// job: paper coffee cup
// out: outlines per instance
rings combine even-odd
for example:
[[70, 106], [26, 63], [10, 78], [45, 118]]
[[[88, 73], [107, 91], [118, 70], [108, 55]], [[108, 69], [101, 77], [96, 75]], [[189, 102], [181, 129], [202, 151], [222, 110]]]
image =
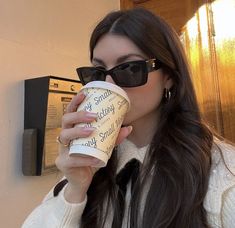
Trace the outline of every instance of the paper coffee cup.
[[82, 90], [86, 96], [83, 102], [79, 106], [77, 110], [78, 111], [84, 110], [90, 112], [97, 113], [97, 120], [90, 123], [81, 123], [76, 126], [82, 127], [87, 126], [96, 128], [95, 130], [89, 137], [76, 139], [71, 142], [70, 146], [69, 155], [82, 155], [91, 156], [96, 158], [100, 160], [100, 163], [95, 166], [98, 167], [103, 167], [107, 165], [108, 160], [111, 156], [118, 134], [125, 116], [128, 111], [130, 107], [130, 101], [125, 91], [116, 85], [107, 82], [101, 81], [94, 81], [87, 84], [81, 88], [81, 92]]

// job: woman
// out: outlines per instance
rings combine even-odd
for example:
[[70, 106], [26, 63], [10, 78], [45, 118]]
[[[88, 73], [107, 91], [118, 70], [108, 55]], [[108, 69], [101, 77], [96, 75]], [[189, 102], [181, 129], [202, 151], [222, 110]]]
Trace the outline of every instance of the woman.
[[[80, 157], [73, 158], [68, 156], [68, 143], [75, 138], [90, 136], [94, 128], [74, 128], [75, 124], [82, 122], [93, 122], [96, 118], [96, 113], [76, 112], [77, 108], [84, 98], [84, 94], [80, 93], [72, 100], [62, 121], [62, 130], [59, 137], [60, 145], [60, 154], [56, 161], [57, 166], [63, 173], [66, 179], [59, 183], [48, 195], [43, 202], [26, 220], [23, 227], [90, 227], [94, 228], [109, 227], [123, 227], [164, 228], [168, 227], [185, 228], [222, 227], [231, 228], [235, 223], [235, 176], [235, 159], [234, 148], [227, 144], [215, 140], [211, 132], [202, 122], [195, 96], [186, 59], [180, 42], [176, 34], [162, 19], [143, 9], [135, 9], [127, 11], [119, 11], [108, 14], [97, 26], [92, 34], [90, 42], [90, 57], [93, 68], [78, 68], [79, 77], [84, 84], [92, 80], [104, 80], [121, 86], [129, 96], [132, 106], [124, 121], [117, 140], [117, 147], [113, 152], [107, 166], [98, 170], [91, 167], [97, 163], [96, 159]], [[112, 69], [107, 76], [106, 71]], [[91, 72], [95, 78], [90, 78]]]

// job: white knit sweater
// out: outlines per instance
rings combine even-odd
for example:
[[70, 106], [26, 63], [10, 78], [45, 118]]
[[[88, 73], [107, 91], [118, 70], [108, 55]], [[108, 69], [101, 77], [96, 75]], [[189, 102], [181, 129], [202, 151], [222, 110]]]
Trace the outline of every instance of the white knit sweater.
[[[207, 213], [208, 222], [212, 228], [235, 228], [235, 176], [230, 173], [231, 170], [235, 175], [235, 148], [230, 145], [220, 142], [219, 145], [223, 154], [224, 162], [219, 151], [215, 145], [212, 150], [212, 164], [208, 191], [204, 200], [204, 207]], [[53, 197], [53, 190], [50, 191], [43, 201], [28, 217], [21, 228], [79, 228], [78, 224], [86, 204], [86, 200], [79, 204], [72, 204], [65, 201], [64, 194], [64, 188], [57, 197]], [[119, 160], [118, 172], [123, 168], [125, 164], [133, 158], [137, 158], [142, 163], [144, 158], [147, 147], [138, 148], [132, 143], [126, 140], [126, 141], [122, 143], [118, 152]], [[126, 197], [126, 206], [128, 207], [130, 200], [130, 185], [128, 183]], [[105, 226], [106, 228], [110, 228], [112, 223], [111, 214], [107, 219]], [[127, 221], [127, 211], [124, 214], [123, 228]], [[226, 168], [226, 164], [229, 169]]]

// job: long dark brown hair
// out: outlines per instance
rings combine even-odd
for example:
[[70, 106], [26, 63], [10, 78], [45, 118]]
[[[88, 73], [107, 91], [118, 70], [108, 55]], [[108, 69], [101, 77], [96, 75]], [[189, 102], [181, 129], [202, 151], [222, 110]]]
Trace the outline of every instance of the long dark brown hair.
[[[192, 83], [190, 77], [190, 72], [180, 40], [175, 32], [163, 19], [144, 9], [137, 8], [132, 10], [111, 12], [97, 25], [92, 34], [90, 42], [90, 58], [93, 59], [93, 51], [100, 38], [105, 34], [110, 33], [127, 37], [145, 53], [150, 58], [157, 58], [162, 64], [162, 70], [170, 75], [173, 81], [173, 86], [170, 91], [172, 95], [169, 101], [162, 100], [161, 107], [160, 122], [153, 137], [138, 179], [130, 203], [129, 227], [156, 228], [203, 228], [208, 227], [206, 217], [206, 213], [203, 207], [203, 201], [207, 191], [208, 185], [209, 173], [211, 162], [211, 149], [213, 141], [213, 136], [209, 129], [202, 122]], [[114, 152], [106, 167], [99, 170], [94, 177], [88, 192], [88, 201], [82, 217], [81, 224], [82, 227], [100, 228], [104, 226], [106, 218], [111, 208], [117, 212], [120, 208], [115, 204], [117, 187], [115, 182], [117, 159]], [[143, 194], [143, 188], [150, 181], [149, 176], [150, 171], [152, 176], [148, 191], [144, 193], [147, 195], [144, 207], [144, 211], [140, 222], [140, 199]], [[122, 213], [115, 213], [113, 218], [116, 222], [111, 226], [114, 228], [120, 228], [122, 224], [122, 218], [117, 216]]]

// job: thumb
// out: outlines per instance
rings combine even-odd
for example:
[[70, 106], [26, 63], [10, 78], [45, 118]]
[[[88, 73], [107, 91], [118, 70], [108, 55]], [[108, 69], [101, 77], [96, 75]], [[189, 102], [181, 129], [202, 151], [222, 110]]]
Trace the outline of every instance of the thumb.
[[133, 127], [131, 126], [127, 126], [129, 127], [123, 127], [121, 128], [118, 136], [116, 141], [116, 145], [120, 144], [132, 131]]

